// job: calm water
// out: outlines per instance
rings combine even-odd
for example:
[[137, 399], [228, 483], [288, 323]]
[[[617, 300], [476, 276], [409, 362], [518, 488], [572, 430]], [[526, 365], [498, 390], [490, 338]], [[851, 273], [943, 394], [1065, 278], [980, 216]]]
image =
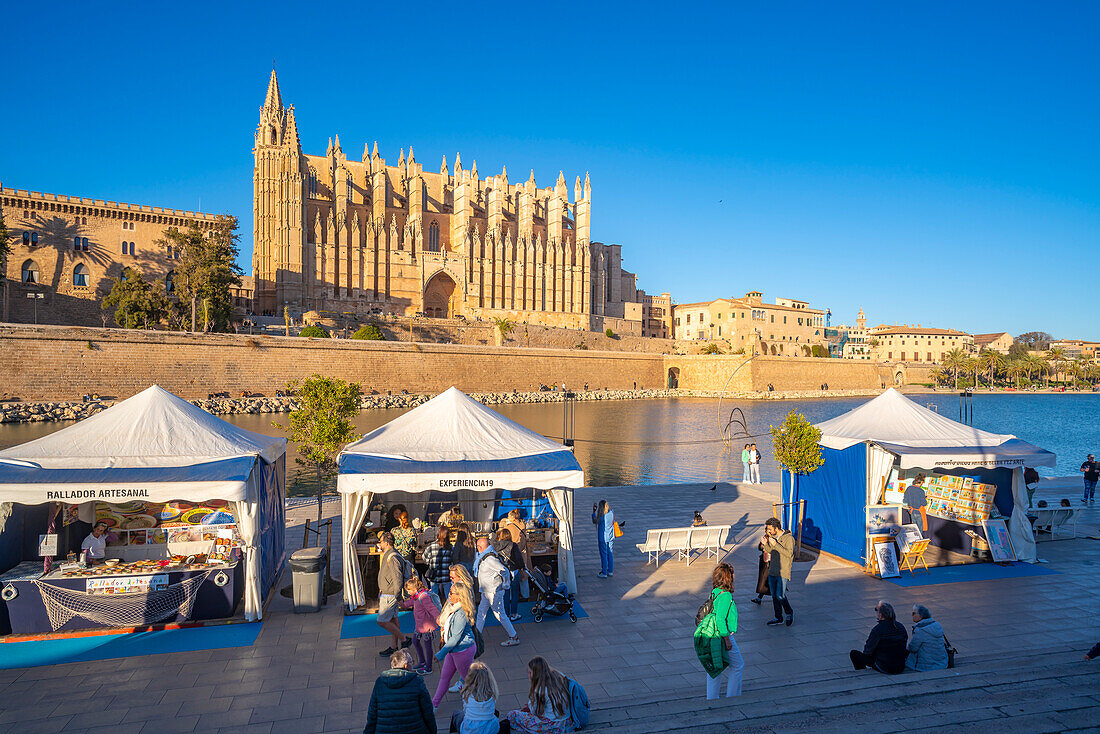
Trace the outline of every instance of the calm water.
[[[733, 456], [724, 453], [720, 431], [736, 408], [742, 410], [746, 424], [764, 458], [761, 471], [763, 480], [778, 480], [768, 427], [780, 423], [789, 410], [798, 410], [813, 422], [827, 420], [866, 402], [870, 398], [837, 398], [791, 401], [723, 401], [721, 418], [718, 399], [687, 399], [584, 402], [576, 403], [576, 453], [591, 486], [721, 481], [741, 477], [740, 451], [747, 439], [734, 440]], [[1003, 394], [974, 396], [974, 427], [998, 433], [1013, 433], [1020, 438], [1057, 453], [1058, 467], [1038, 469], [1045, 476], [1075, 475], [1088, 452], [1100, 453], [1100, 394], [1048, 395]], [[562, 406], [552, 404], [496, 406], [502, 414], [540, 433], [554, 437], [562, 436]], [[0, 424], [0, 449], [46, 435], [68, 423]], [[286, 414], [225, 416], [234, 424], [253, 431], [279, 434], [270, 421], [286, 422]], [[914, 395], [920, 405], [936, 405], [942, 415], [957, 420], [959, 399], [956, 394]], [[402, 410], [363, 411], [356, 423], [362, 433], [373, 429], [402, 414]], [[290, 481], [290, 493], [309, 491], [305, 482]], [[287, 471], [296, 475], [292, 446]]]

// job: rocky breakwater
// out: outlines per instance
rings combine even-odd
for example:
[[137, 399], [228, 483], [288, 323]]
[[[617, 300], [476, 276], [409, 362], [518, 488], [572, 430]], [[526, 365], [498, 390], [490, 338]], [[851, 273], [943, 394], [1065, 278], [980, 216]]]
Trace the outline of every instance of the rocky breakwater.
[[[114, 403], [108, 401], [86, 402], [49, 402], [0, 404], [0, 423], [20, 423], [46, 421], [75, 421], [90, 417]], [[297, 407], [293, 397], [272, 397], [213, 398], [190, 400], [192, 404], [216, 415], [255, 414], [269, 414], [289, 412]], [[560, 391], [470, 394], [473, 398], [487, 405], [550, 403], [563, 402], [565, 394]], [[382, 409], [405, 409], [418, 406], [429, 400], [432, 395], [401, 393], [397, 394], [365, 394], [362, 399], [363, 410]], [[586, 401], [661, 398], [675, 396], [678, 392], [665, 390], [592, 390], [574, 392], [575, 399]]]

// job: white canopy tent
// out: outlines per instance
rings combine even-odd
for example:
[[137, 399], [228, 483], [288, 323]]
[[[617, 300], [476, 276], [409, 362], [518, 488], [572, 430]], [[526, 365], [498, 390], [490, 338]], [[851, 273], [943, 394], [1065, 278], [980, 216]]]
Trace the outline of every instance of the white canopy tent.
[[366, 518], [375, 494], [396, 492], [416, 494], [430, 492], [489, 492], [526, 489], [546, 490], [551, 507], [559, 522], [559, 576], [572, 592], [577, 591], [572, 549], [573, 498], [568, 489], [584, 487], [584, 474], [571, 450], [510, 420], [453, 387], [347, 446], [339, 457], [338, 489], [342, 499], [345, 603], [349, 611], [365, 603], [364, 588], [356, 553], [356, 535]]
[[866, 444], [867, 504], [874, 502], [895, 463], [901, 469], [1007, 468], [1012, 470], [1013, 511], [1009, 523], [1009, 530], [1019, 561], [1036, 561], [1034, 534], [1026, 515], [1028, 500], [1022, 473], [1025, 467], [1056, 466], [1056, 454], [1018, 439], [1010, 434], [996, 434], [980, 430], [949, 419], [913, 401], [892, 388], [867, 403], [835, 418], [815, 425], [822, 433], [821, 446], [842, 451], [860, 443]]
[[[245, 552], [245, 617], [250, 620], [261, 618], [263, 593], [262, 576], [272, 579], [283, 561], [283, 498], [286, 440], [240, 429], [155, 385], [97, 414], [36, 440], [0, 451], [0, 501], [32, 505], [55, 501], [68, 503], [145, 501], [159, 503], [174, 501], [201, 502], [220, 499], [231, 502]], [[261, 538], [267, 533], [278, 533], [278, 538]]]

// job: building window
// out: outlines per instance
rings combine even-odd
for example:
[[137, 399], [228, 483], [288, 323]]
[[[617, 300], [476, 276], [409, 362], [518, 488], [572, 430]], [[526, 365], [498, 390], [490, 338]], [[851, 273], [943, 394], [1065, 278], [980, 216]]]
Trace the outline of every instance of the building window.
[[25, 230], [22, 234], [23, 246], [29, 246], [30, 242], [30, 232]]
[[429, 230], [428, 244], [427, 249], [433, 252], [440, 252], [439, 231], [439, 226], [437, 222], [433, 221], [430, 225]]
[[133, 256], [136, 254], [135, 249], [135, 244], [134, 242], [130, 242], [130, 246], [129, 247], [130, 251], [130, 255]]
[[74, 251], [81, 251], [81, 237], [74, 237], [74, 241], [73, 248]]
[[308, 192], [310, 196], [316, 196], [318, 189], [318, 181], [316, 171], [311, 167], [309, 171]]
[[167, 245], [167, 254], [169, 259], [172, 259], [173, 253], [173, 249], [171, 245]]
[[22, 275], [21, 282], [28, 284], [37, 284], [40, 282], [39, 277], [39, 272], [37, 264], [32, 260], [28, 260], [23, 263], [21, 271]]
[[87, 217], [85, 216], [83, 217], [81, 217], [81, 224], [83, 225], [87, 225]]
[[87, 237], [81, 239], [81, 249], [86, 252], [89, 251], [89, 242]]
[[168, 295], [174, 294], [175, 290], [174, 279], [174, 271], [171, 271], [165, 275], [165, 290]]
[[124, 255], [128, 255], [129, 253], [129, 243], [123, 240], [122, 245], [122, 254]]
[[88, 268], [82, 263], [76, 265], [73, 272], [73, 285], [76, 287], [88, 287]]

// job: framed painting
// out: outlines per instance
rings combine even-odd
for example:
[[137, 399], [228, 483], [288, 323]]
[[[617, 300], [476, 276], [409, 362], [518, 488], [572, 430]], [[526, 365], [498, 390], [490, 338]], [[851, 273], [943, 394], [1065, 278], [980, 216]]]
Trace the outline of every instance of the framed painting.
[[870, 505], [865, 507], [866, 517], [866, 534], [871, 535], [890, 535], [894, 529], [902, 527], [902, 505]]
[[873, 544], [873, 550], [877, 564], [878, 575], [882, 578], [887, 578], [900, 577], [900, 570], [894, 544], [890, 542], [878, 542]]
[[982, 520], [982, 524], [991, 553], [994, 562], [1008, 562], [1015, 561], [1016, 557], [1006, 525], [1003, 518]]
[[901, 526], [896, 538], [899, 546], [902, 553], [908, 553], [911, 545], [923, 539], [923, 535], [919, 526], [915, 524], [907, 524]]

